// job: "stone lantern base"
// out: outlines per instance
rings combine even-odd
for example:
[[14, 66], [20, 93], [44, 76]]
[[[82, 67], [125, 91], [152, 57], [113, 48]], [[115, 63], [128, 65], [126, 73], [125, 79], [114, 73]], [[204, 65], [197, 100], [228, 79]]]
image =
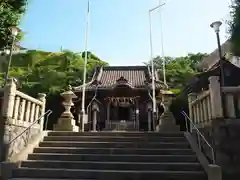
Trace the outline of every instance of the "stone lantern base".
[[58, 120], [57, 124], [54, 125], [54, 130], [59, 131], [68, 131], [77, 132], [79, 131], [79, 127], [75, 125], [75, 120], [74, 120], [72, 115], [62, 114], [62, 115]]
[[156, 128], [156, 131], [159, 132], [175, 132], [180, 131], [180, 127], [177, 125], [176, 124], [175, 119], [172, 113], [173, 112], [167, 111], [169, 112], [165, 112], [160, 116], [160, 120], [159, 123]]

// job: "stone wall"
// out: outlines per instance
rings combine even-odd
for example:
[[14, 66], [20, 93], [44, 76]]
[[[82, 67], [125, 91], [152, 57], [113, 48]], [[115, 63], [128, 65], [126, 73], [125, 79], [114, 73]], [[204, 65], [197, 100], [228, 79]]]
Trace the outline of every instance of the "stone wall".
[[229, 175], [236, 175], [239, 171], [240, 173], [240, 146], [239, 142], [240, 136], [240, 126], [239, 119], [232, 119], [229, 123], [229, 119], [225, 119], [220, 122], [216, 123], [215, 124], [213, 128], [215, 146], [217, 163], [222, 166], [222, 167], [224, 174]]
[[[240, 173], [240, 146], [239, 142], [240, 136], [240, 123], [238, 122], [240, 119], [231, 120], [229, 119], [213, 119], [213, 125], [215, 126], [209, 127], [204, 127], [199, 129], [204, 136], [214, 149], [214, 151], [216, 163], [218, 165], [222, 168], [223, 178], [225, 180], [225, 179], [238, 180], [240, 176], [239, 171]], [[201, 146], [203, 154], [206, 156], [211, 164], [212, 160], [211, 150], [202, 139], [201, 141]], [[194, 136], [198, 141], [196, 133], [193, 133]]]
[[4, 141], [10, 143], [9, 145], [5, 147], [7, 147], [8, 148], [6, 153], [7, 153], [8, 158], [10, 158], [16, 155], [22, 151], [41, 131], [39, 125], [33, 127], [28, 130], [11, 143], [10, 141], [15, 138], [20, 134], [27, 128], [26, 126], [12, 125], [5, 125], [5, 128]]

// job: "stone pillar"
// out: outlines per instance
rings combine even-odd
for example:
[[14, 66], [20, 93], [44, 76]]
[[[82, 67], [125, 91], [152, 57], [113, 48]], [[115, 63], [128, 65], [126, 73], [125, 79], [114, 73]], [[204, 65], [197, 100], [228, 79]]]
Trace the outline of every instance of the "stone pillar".
[[93, 116], [92, 119], [92, 131], [95, 132], [97, 131], [97, 114], [99, 111], [99, 107], [97, 103], [95, 102], [93, 102], [92, 107]]
[[29, 119], [30, 115], [31, 105], [31, 101], [27, 101], [26, 111], [25, 112], [24, 121], [29, 122], [29, 121], [30, 117]]
[[80, 111], [79, 122], [79, 132], [84, 132], [85, 130], [85, 124], [89, 123], [88, 122], [88, 114], [87, 116], [86, 112], [84, 112]]
[[163, 113], [160, 117], [160, 119], [159, 123], [157, 127], [157, 131], [161, 132], [164, 131], [174, 132], [175, 131], [180, 131], [180, 127], [177, 125], [176, 124], [175, 119], [172, 113], [169, 108], [172, 102], [172, 98], [173, 94], [167, 91], [168, 92], [163, 91], [165, 92], [162, 92], [162, 104], [164, 108], [164, 112]]
[[[194, 121], [196, 121], [194, 117], [196, 117], [196, 115], [194, 115], [195, 112], [192, 107], [191, 104], [197, 97], [197, 93], [191, 93], [189, 94], [188, 95], [188, 100], [189, 114], [190, 119], [194, 122], [192, 123], [197, 123]], [[192, 130], [192, 124], [187, 120], [186, 126], [188, 123], [190, 127], [190, 133]]]
[[208, 173], [207, 171], [208, 176], [208, 180], [222, 180], [222, 171], [221, 167], [217, 165], [209, 164], [208, 167]]
[[[216, 163], [222, 167], [227, 166], [231, 161], [230, 157], [228, 155], [222, 147], [224, 143], [228, 141], [231, 142], [231, 139], [227, 139], [226, 129], [228, 128], [221, 125], [222, 119], [224, 118], [223, 113], [223, 108], [222, 99], [221, 88], [218, 76], [212, 76], [210, 77], [209, 78], [209, 85], [210, 97], [211, 115], [212, 119], [211, 120], [212, 129], [211, 136], [213, 140], [212, 144], [215, 152], [215, 155]], [[232, 132], [230, 128], [228, 132]]]
[[0, 123], [0, 161], [6, 161], [8, 157], [9, 151], [9, 143], [12, 137], [12, 124], [14, 123], [13, 118], [14, 107], [16, 92], [16, 79], [12, 78], [9, 78], [6, 85], [4, 89], [3, 103], [2, 106], [2, 117]]
[[147, 106], [148, 120], [148, 131], [151, 131], [152, 129], [152, 103], [150, 102], [148, 102]]
[[223, 118], [223, 109], [222, 102], [221, 89], [220, 85], [219, 78], [218, 76], [212, 76], [210, 77], [209, 78], [209, 85], [210, 97], [212, 113], [212, 118], [214, 119], [219, 118]]
[[14, 110], [14, 105], [16, 93], [16, 79], [12, 78], [9, 78], [6, 85], [4, 89], [4, 95], [2, 113], [3, 117], [9, 122], [7, 123], [12, 123], [13, 112]]
[[193, 116], [194, 111], [193, 113], [191, 104], [197, 97], [197, 93], [191, 93], [189, 94], [188, 95], [188, 101], [189, 111], [189, 115], [190, 119], [194, 120], [194, 114]]
[[69, 90], [61, 94], [61, 95], [64, 99], [63, 103], [62, 103], [65, 109], [65, 110], [62, 114], [58, 120], [57, 124], [54, 126], [54, 130], [61, 131], [72, 131], [76, 132], [80, 130], [79, 129], [75, 124], [74, 116], [72, 114], [70, 110], [73, 105], [74, 105], [72, 101], [73, 98], [77, 98], [77, 97], [72, 91], [70, 86], [69, 89]]
[[46, 105], [46, 94], [42, 93], [39, 93], [38, 95], [38, 99], [42, 102], [42, 106], [40, 108], [40, 113], [39, 117], [41, 117], [42, 116], [41, 120], [40, 121], [41, 130], [44, 130], [44, 118], [43, 114], [44, 116]]
[[139, 131], [139, 114], [140, 112], [138, 108], [137, 108], [135, 112], [136, 114], [136, 127], [133, 128], [136, 129]]
[[19, 121], [19, 115], [20, 103], [20, 99], [21, 101], [20, 97], [16, 97], [15, 99], [14, 108], [13, 120], [15, 124], [18, 119]]

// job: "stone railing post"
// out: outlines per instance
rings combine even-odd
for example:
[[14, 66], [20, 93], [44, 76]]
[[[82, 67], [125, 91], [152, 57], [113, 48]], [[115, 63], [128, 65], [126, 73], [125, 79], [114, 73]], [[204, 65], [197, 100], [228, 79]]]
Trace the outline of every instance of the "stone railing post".
[[4, 89], [4, 96], [2, 110], [2, 114], [6, 122], [7, 119], [8, 123], [12, 123], [13, 117], [14, 105], [16, 93], [16, 79], [12, 78], [9, 78], [6, 85]]
[[214, 119], [218, 118], [222, 118], [223, 116], [223, 111], [222, 100], [221, 89], [219, 81], [219, 77], [217, 76], [212, 76], [210, 77], [209, 78], [209, 82], [210, 100], [211, 105], [212, 109], [212, 118]]
[[207, 172], [208, 176], [208, 180], [222, 180], [222, 171], [221, 167], [217, 165], [209, 164], [208, 166], [208, 170]]
[[12, 78], [7, 79], [7, 83], [4, 89], [3, 103], [2, 106], [2, 120], [0, 123], [0, 161], [6, 161], [8, 157], [9, 151], [9, 144], [8, 144], [11, 139], [11, 130], [12, 132], [11, 126], [14, 122], [15, 123], [13, 119], [14, 107], [16, 92], [17, 91], [16, 86], [16, 79]]
[[[193, 113], [196, 113], [195, 109], [193, 109], [193, 107], [191, 103], [195, 100], [196, 100], [197, 96], [197, 93], [191, 93], [189, 94], [188, 95], [188, 102], [189, 112], [189, 116], [193, 123], [195, 124], [197, 120], [194, 118], [198, 116], [197, 115]], [[190, 132], [192, 132], [193, 127], [191, 126], [193, 126], [190, 122], [189, 126], [190, 126]], [[187, 121], [186, 126], [188, 125], [189, 122], [188, 123]], [[187, 127], [185, 127], [187, 128], [189, 127]]]
[[[43, 114], [44, 116], [46, 106], [46, 94], [42, 93], [39, 93], [38, 95], [38, 99], [42, 102], [42, 106], [40, 108], [40, 113], [39, 117], [43, 116], [41, 119], [40, 122], [40, 126], [41, 130], [44, 130], [44, 117]], [[37, 113], [38, 115], [38, 112], [34, 112]]]
[[193, 108], [191, 104], [197, 97], [197, 94], [195, 93], [192, 93], [188, 94], [188, 100], [189, 112], [189, 116], [191, 120], [195, 121], [194, 117], [194, 113]]

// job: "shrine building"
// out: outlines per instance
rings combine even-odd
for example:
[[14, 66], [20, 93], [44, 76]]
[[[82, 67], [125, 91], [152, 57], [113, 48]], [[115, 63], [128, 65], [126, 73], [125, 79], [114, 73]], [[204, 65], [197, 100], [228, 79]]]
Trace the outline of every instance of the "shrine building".
[[[91, 75], [91, 80], [86, 85], [85, 110], [88, 116], [88, 122], [85, 122], [85, 126], [90, 130], [94, 129], [93, 123], [95, 120], [96, 127], [98, 131], [120, 129], [142, 131], [148, 131], [155, 127], [157, 122], [152, 121], [152, 85], [151, 68], [148, 66], [100, 66], [95, 68]], [[74, 93], [79, 97], [75, 104], [75, 115], [79, 118], [81, 110], [82, 88], [84, 86], [74, 87]], [[155, 72], [155, 81], [156, 97], [160, 92], [160, 90], [166, 88], [164, 84], [159, 79], [157, 72]], [[159, 109], [159, 102], [157, 105], [157, 112]], [[125, 127], [120, 127], [122, 123]]]

